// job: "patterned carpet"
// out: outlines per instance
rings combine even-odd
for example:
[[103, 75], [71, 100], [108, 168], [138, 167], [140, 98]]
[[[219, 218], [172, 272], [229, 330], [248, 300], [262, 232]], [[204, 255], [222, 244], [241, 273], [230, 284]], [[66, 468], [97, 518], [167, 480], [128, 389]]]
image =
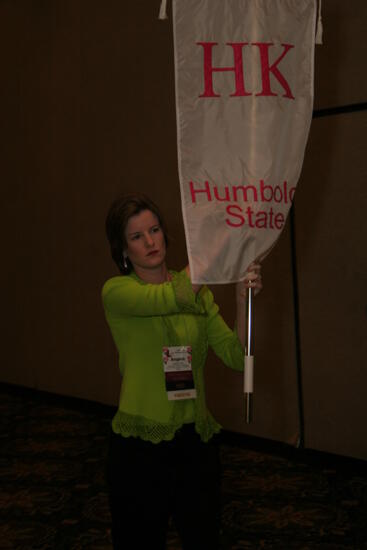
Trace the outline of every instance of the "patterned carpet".
[[[109, 528], [109, 515], [104, 477], [104, 465], [112, 408], [100, 405], [0, 384], [1, 444], [0, 470], [1, 478], [0, 501], [0, 549], [38, 550], [112, 550]], [[223, 489], [223, 549], [322, 550], [367, 549], [367, 462], [298, 451], [279, 446], [271, 452], [253, 439], [223, 433], [221, 450], [224, 470]], [[179, 550], [180, 545], [173, 527], [169, 534], [168, 550]]]

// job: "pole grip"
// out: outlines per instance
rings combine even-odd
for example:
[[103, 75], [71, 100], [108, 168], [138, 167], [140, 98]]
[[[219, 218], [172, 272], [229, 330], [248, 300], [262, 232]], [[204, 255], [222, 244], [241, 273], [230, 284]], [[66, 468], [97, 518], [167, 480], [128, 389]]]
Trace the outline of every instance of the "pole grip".
[[245, 367], [244, 382], [244, 393], [253, 393], [253, 383], [254, 361], [254, 356], [251, 356], [245, 355], [244, 362]]
[[244, 380], [245, 407], [245, 416], [247, 424], [251, 423], [253, 419], [253, 375], [254, 357], [245, 355], [244, 362], [245, 367]]

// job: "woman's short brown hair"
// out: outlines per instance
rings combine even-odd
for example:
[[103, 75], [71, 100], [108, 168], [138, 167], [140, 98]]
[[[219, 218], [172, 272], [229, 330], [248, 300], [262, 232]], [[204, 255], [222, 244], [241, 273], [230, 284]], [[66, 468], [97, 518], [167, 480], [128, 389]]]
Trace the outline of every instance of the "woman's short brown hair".
[[148, 210], [152, 212], [157, 218], [164, 235], [166, 246], [168, 245], [167, 231], [165, 222], [158, 208], [149, 197], [140, 193], [129, 193], [114, 200], [108, 212], [106, 220], [106, 231], [108, 240], [110, 244], [111, 252], [112, 257], [122, 274], [126, 275], [130, 273], [132, 269], [132, 265], [128, 257], [126, 260], [127, 267], [124, 266], [123, 257], [123, 251], [127, 248], [127, 244], [125, 236], [125, 232], [128, 221], [131, 217], [138, 214], [143, 211]]

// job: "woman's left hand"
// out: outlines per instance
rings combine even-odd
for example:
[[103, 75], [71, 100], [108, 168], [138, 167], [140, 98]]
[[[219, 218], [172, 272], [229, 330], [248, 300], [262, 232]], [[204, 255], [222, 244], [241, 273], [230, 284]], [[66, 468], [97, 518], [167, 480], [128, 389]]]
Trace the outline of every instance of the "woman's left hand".
[[242, 300], [246, 297], [246, 293], [248, 288], [254, 289], [255, 296], [261, 291], [263, 287], [262, 282], [261, 269], [261, 265], [255, 262], [251, 263], [246, 272], [246, 275], [244, 280], [236, 284], [236, 295], [238, 300]]

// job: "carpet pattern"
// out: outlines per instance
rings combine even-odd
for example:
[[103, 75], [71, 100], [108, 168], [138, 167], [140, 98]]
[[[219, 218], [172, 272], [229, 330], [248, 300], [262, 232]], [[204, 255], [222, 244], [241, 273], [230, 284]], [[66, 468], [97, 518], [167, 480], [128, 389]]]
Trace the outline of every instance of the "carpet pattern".
[[[87, 402], [54, 396], [50, 394], [1, 385], [0, 390], [1, 439], [0, 470], [0, 549], [21, 550], [111, 550], [110, 525], [104, 470], [112, 409]], [[367, 549], [367, 463], [352, 459], [338, 459], [329, 455], [315, 457], [295, 450], [271, 452], [243, 444], [244, 437], [229, 441], [230, 437], [223, 435], [221, 450], [223, 469], [222, 545], [225, 550], [269, 549], [274, 550], [324, 550]], [[168, 550], [178, 550], [182, 548], [172, 525], [168, 539]]]

